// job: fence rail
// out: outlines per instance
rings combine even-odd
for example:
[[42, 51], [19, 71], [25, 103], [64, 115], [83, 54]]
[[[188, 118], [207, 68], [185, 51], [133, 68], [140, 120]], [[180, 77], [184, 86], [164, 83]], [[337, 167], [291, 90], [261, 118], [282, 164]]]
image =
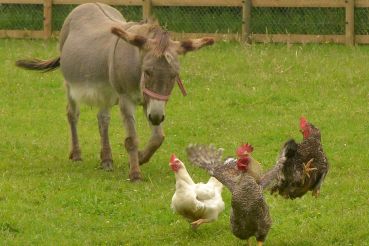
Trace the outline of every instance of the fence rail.
[[[315, 42], [320, 43], [332, 42], [333, 43], [344, 43], [348, 45], [352, 45], [358, 43], [369, 43], [369, 33], [361, 34], [355, 34], [355, 11], [361, 8], [365, 8], [369, 9], [369, 0], [226, 0], [222, 1], [216, 0], [100, 0], [100, 2], [116, 6], [135, 6], [141, 8], [143, 19], [147, 18], [153, 14], [153, 9], [158, 7], [228, 7], [240, 9], [241, 17], [239, 21], [240, 27], [237, 32], [211, 33], [185, 32], [174, 32], [173, 35], [177, 38], [184, 38], [203, 35], [211, 35], [218, 39], [232, 39], [243, 40], [249, 42], [280, 42], [303, 43]], [[344, 26], [343, 33], [337, 34], [318, 34], [264, 33], [253, 32], [250, 26], [254, 23], [253, 16], [254, 10], [263, 8], [310, 9], [326, 8], [329, 9], [343, 9], [345, 18], [341, 21]], [[68, 5], [76, 5], [91, 2], [87, 0], [0, 0], [0, 5], [41, 5], [43, 9], [43, 16], [39, 16], [43, 19], [42, 30], [27, 30], [13, 29], [9, 30], [5, 29], [0, 30], [0, 38], [8, 37], [11, 38], [42, 38], [46, 39], [58, 35], [58, 31], [52, 30], [53, 26], [53, 11], [57, 6]]]

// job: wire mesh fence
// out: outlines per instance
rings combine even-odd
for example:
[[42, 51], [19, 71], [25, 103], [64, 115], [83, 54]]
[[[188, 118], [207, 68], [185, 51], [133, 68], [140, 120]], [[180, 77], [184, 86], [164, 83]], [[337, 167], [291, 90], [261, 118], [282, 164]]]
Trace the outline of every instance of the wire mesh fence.
[[[60, 30], [64, 21], [67, 16], [77, 5], [55, 5], [53, 6], [52, 15], [52, 26], [53, 30], [58, 31]], [[142, 20], [142, 7], [138, 6], [125, 6], [119, 5], [121, 6], [112, 6], [115, 8], [119, 10], [123, 15], [126, 20], [131, 21], [137, 21]], [[1, 30], [1, 25], [0, 28]]]
[[240, 7], [154, 7], [152, 12], [154, 17], [158, 19], [161, 24], [171, 31], [190, 33], [238, 33], [241, 31], [242, 19], [242, 12]]
[[359, 35], [368, 35], [369, 33], [369, 8], [358, 8], [356, 9], [355, 10], [355, 33]]
[[18, 29], [39, 30], [43, 30], [43, 5], [41, 4], [30, 5], [18, 4], [0, 4], [0, 29]]
[[[302, 34], [325, 35], [344, 35], [346, 22], [345, 17], [345, 8], [326, 8], [262, 7], [252, 7], [250, 25], [251, 33], [266, 34]], [[242, 32], [242, 6], [233, 7], [205, 6], [200, 7], [186, 6], [152, 6], [152, 15], [167, 29], [174, 32], [187, 33], [213, 33], [236, 34]], [[43, 30], [43, 4], [0, 4], [0, 30]], [[52, 28], [54, 32], [60, 30], [64, 20], [76, 5], [66, 5], [53, 5], [52, 10]], [[369, 8], [355, 8], [355, 34], [365, 35], [369, 34]], [[142, 6], [113, 6], [120, 11], [127, 20], [132, 21], [142, 20], [143, 10]]]
[[297, 34], [314, 34], [318, 35], [341, 34], [345, 34], [345, 8], [253, 8], [252, 11], [251, 32], [256, 33], [261, 33], [278, 34], [282, 33]]

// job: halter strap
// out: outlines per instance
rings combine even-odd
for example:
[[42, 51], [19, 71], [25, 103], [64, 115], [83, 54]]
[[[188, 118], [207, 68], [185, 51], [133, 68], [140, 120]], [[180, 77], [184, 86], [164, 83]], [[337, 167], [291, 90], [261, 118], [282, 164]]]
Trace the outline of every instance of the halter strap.
[[[157, 100], [164, 101], [168, 101], [170, 96], [171, 95], [162, 95], [155, 92], [147, 88], [146, 89], [145, 82], [144, 72], [143, 74], [142, 72], [140, 84], [142, 92], [143, 93], [152, 98]], [[183, 84], [179, 76], [177, 78], [177, 83], [184, 97], [185, 95], [186, 97], [187, 93]]]
[[177, 78], [177, 83], [181, 91], [183, 96], [186, 96], [187, 94], [186, 90], [179, 76]]
[[143, 88], [143, 93], [154, 99], [156, 99], [162, 101], [168, 101], [170, 95], [161, 95], [150, 90], [146, 88]]

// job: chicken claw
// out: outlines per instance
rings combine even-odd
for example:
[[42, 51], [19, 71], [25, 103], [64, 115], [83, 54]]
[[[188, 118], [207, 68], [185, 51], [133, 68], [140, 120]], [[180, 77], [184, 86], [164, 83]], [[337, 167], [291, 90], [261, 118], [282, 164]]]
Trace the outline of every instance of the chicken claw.
[[191, 223], [192, 229], [196, 230], [200, 225], [204, 223], [208, 223], [210, 221], [207, 219], [201, 219], [197, 220]]
[[318, 169], [314, 167], [311, 167], [312, 161], [313, 163], [314, 158], [311, 159], [307, 162], [309, 163], [304, 164], [304, 173], [309, 179], [310, 177], [310, 172]]
[[316, 198], [318, 198], [320, 194], [320, 189], [316, 189], [318, 190], [314, 190], [312, 193], [312, 195]]
[[[257, 241], [257, 246], [263, 246], [263, 241]], [[248, 239], [248, 246], [252, 246], [252, 244], [250, 239]]]

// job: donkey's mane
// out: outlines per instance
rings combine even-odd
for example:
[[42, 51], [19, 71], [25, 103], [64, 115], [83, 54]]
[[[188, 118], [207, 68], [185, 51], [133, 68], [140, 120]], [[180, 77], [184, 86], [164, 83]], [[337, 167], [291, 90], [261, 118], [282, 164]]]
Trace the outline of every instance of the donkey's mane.
[[149, 29], [149, 33], [150, 37], [152, 35], [154, 40], [155, 40], [153, 49], [154, 53], [157, 57], [159, 57], [163, 55], [165, 51], [168, 47], [170, 43], [170, 33], [157, 24], [152, 24]]
[[154, 55], [158, 57], [161, 57], [169, 46], [170, 44], [170, 33], [161, 26], [160, 25], [157, 21], [151, 19], [149, 20], [144, 20], [133, 24], [128, 27], [128, 30], [132, 31], [134, 31], [132, 32], [145, 37], [153, 40], [155, 41], [150, 44], [150, 49], [152, 50]]

